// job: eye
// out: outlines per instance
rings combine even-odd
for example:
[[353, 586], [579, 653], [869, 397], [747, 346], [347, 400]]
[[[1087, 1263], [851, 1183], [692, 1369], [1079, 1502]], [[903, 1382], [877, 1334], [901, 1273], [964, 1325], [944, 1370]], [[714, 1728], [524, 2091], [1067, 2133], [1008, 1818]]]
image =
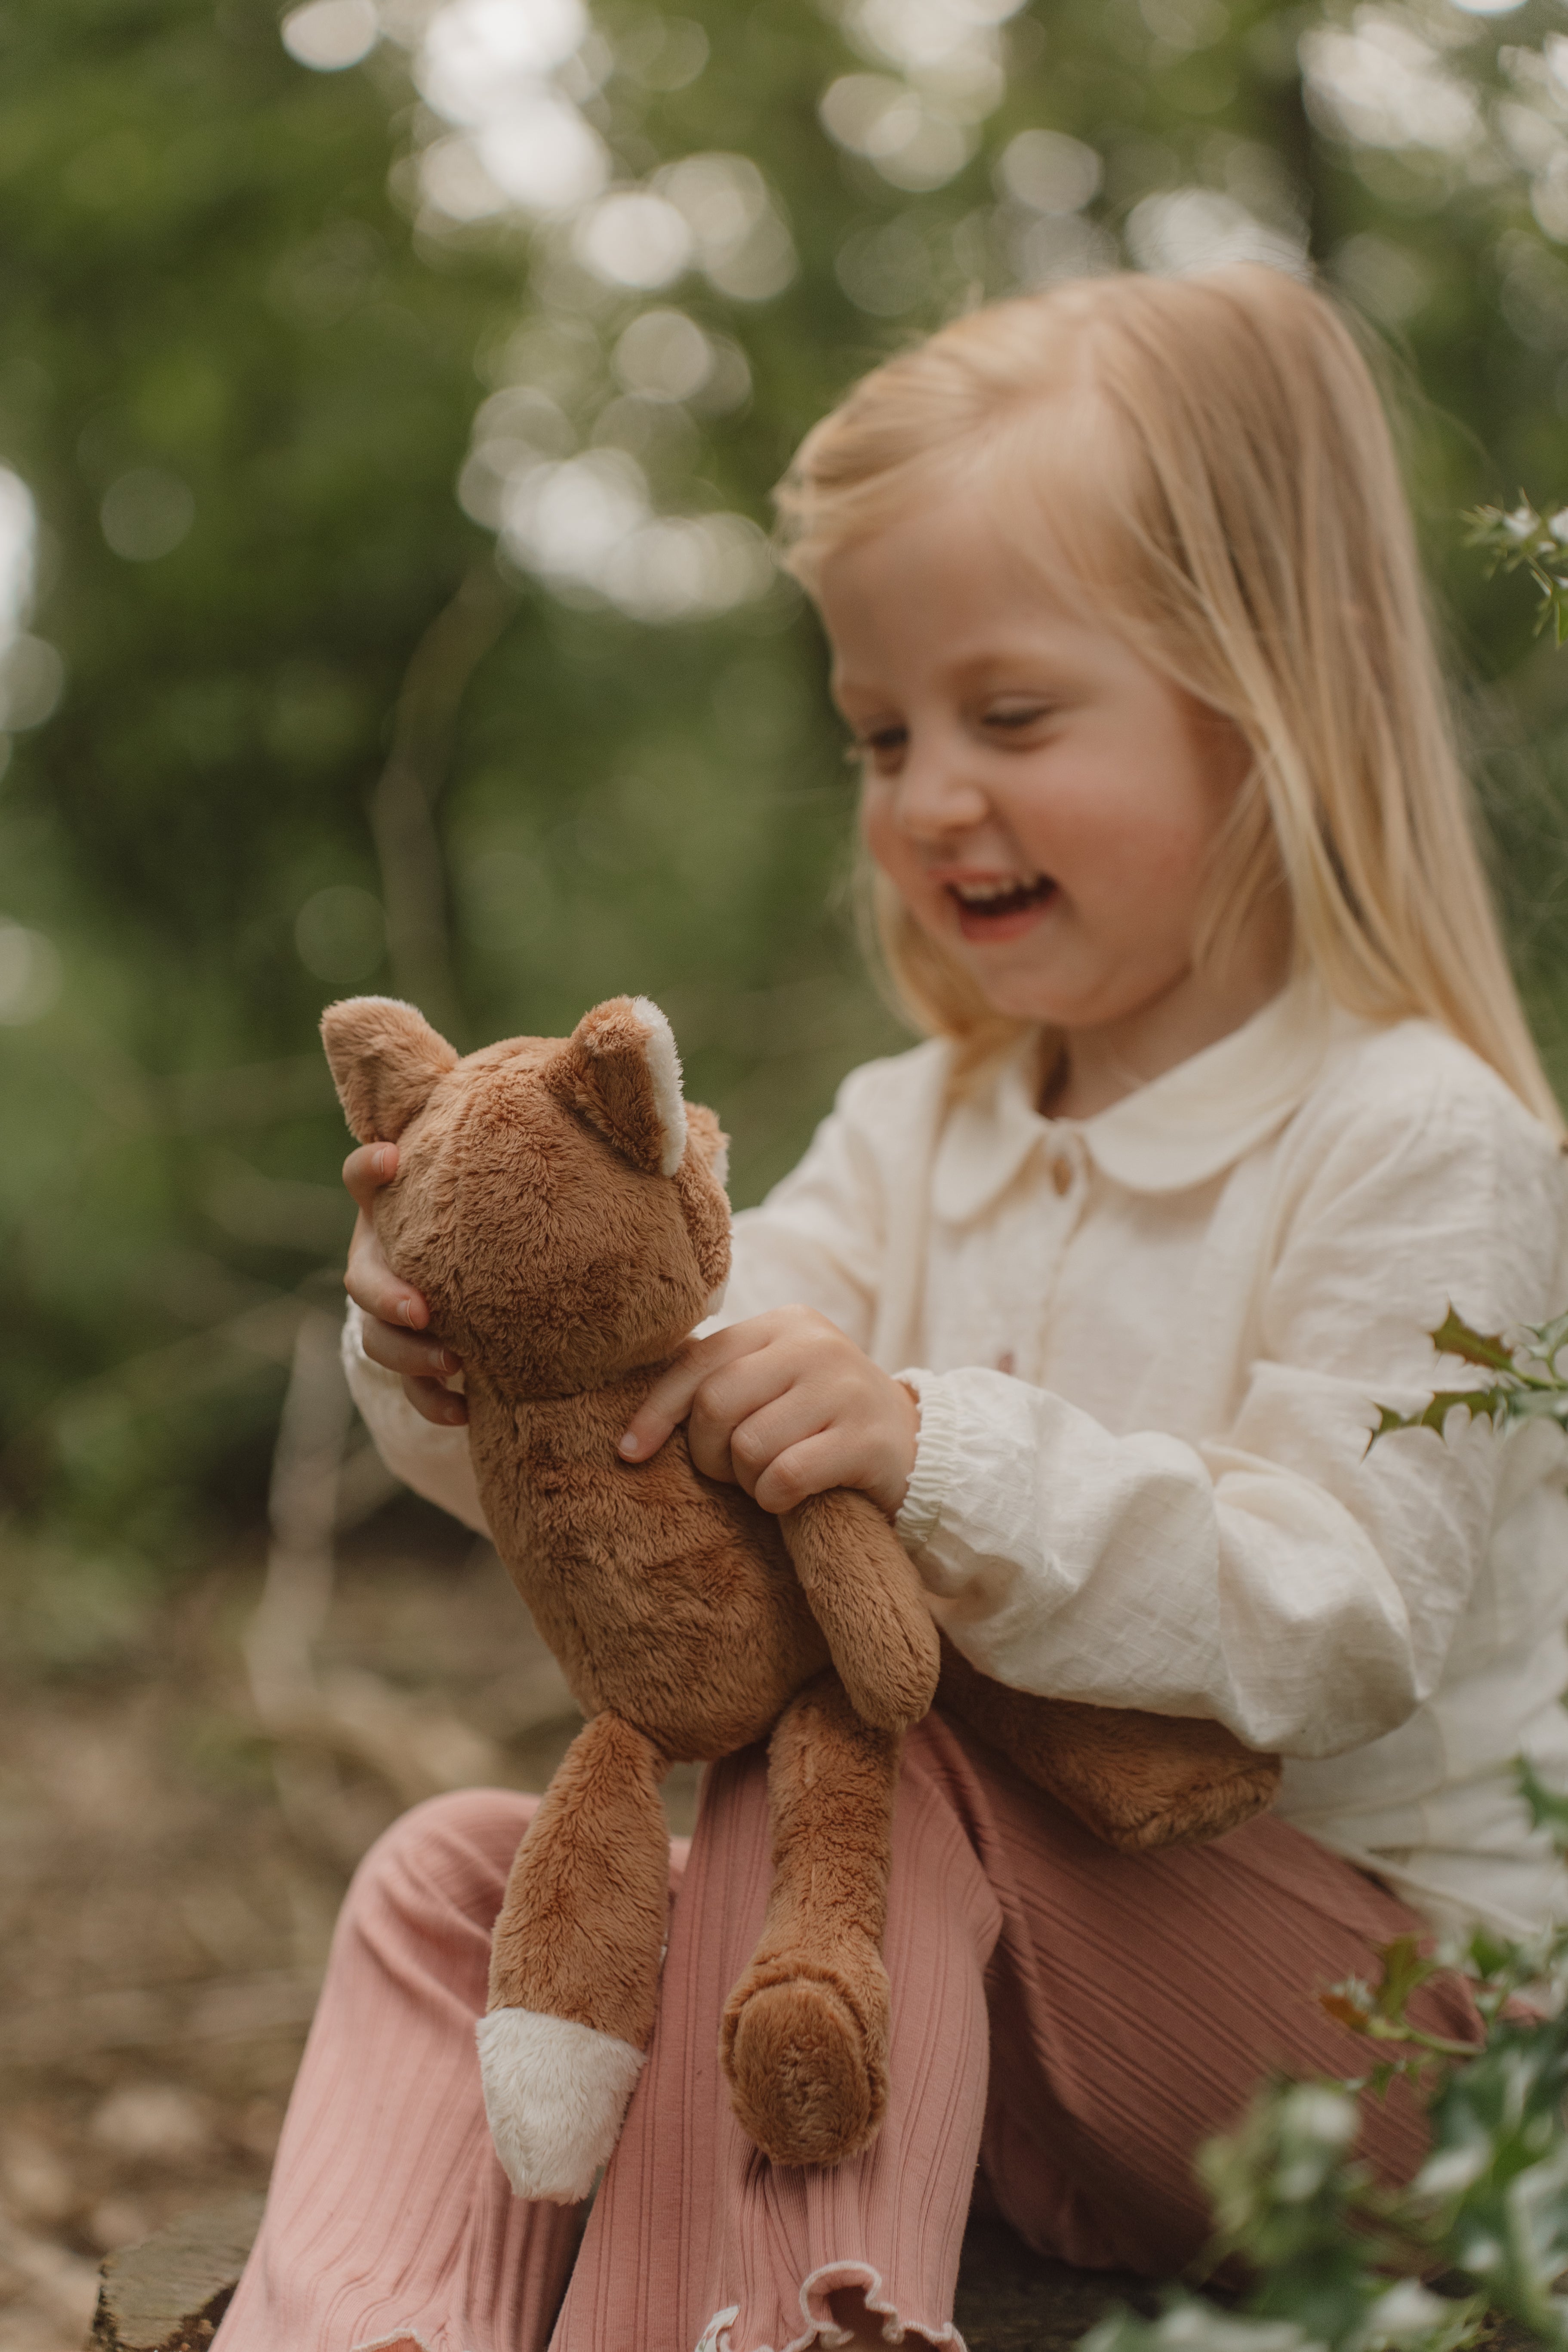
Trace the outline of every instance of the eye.
[[889, 722], [857, 732], [846, 754], [853, 764], [870, 767], [880, 774], [889, 772], [897, 767], [908, 745], [908, 729], [900, 722]]
[[1008, 701], [994, 706], [984, 711], [982, 723], [988, 731], [1007, 735], [1015, 735], [1026, 732], [1052, 716], [1052, 705], [1041, 700]]

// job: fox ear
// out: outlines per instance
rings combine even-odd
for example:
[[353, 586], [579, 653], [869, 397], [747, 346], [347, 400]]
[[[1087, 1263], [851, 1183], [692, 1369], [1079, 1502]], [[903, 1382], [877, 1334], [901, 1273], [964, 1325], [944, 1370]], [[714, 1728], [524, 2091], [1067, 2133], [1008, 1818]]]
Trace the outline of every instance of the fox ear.
[[664, 1013], [647, 999], [621, 997], [607, 1001], [586, 1014], [547, 1067], [545, 1076], [552, 1091], [595, 1126], [623, 1156], [646, 1172], [673, 1176], [686, 1150], [687, 1123], [679, 1063], [671, 1029]]
[[689, 1133], [715, 1183], [722, 1191], [727, 1191], [729, 1173], [729, 1139], [722, 1129], [715, 1114], [705, 1106], [689, 1102], [686, 1107]]
[[324, 1048], [348, 1125], [358, 1142], [395, 1140], [426, 1104], [437, 1082], [456, 1065], [458, 1055], [414, 1007], [398, 1000], [366, 995], [336, 1003], [327, 1008], [321, 1022]]

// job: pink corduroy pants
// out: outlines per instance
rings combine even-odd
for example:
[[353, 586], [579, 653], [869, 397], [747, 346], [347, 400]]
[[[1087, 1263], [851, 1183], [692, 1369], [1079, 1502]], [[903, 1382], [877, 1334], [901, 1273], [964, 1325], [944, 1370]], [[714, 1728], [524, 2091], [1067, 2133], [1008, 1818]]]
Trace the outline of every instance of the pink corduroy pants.
[[[1207, 2227], [1191, 2162], [1203, 2139], [1234, 2121], [1266, 2072], [1354, 2073], [1360, 2050], [1317, 2009], [1316, 1990], [1373, 1967], [1371, 1948], [1420, 1925], [1393, 1896], [1286, 1825], [1265, 1817], [1210, 1846], [1131, 1859], [1114, 1855], [984, 1749], [933, 1716], [910, 1737], [897, 1811], [886, 1955], [894, 1997], [890, 2106], [879, 2138], [865, 2156], [833, 2171], [773, 2168], [734, 2123], [716, 2057], [721, 2008], [759, 1932], [769, 1875], [764, 1754], [754, 1748], [709, 1770], [689, 1858], [672, 1853], [675, 1900], [655, 2040], [579, 2248], [580, 2215], [513, 2199], [488, 2138], [472, 2032], [485, 2003], [489, 1936], [515, 1846], [536, 1800], [480, 1790], [430, 1801], [400, 1820], [368, 1854], [350, 1888], [279, 2148], [266, 2217], [216, 2352], [793, 2352], [841, 2340], [827, 2297], [858, 2286], [888, 2327], [963, 2350], [951, 2318], [959, 2251], [978, 2162], [1005, 2216], [1032, 2245], [1079, 2263], [1170, 2273], [1199, 2251]], [[1407, 2177], [1424, 2147], [1415, 2108], [1400, 2087], [1364, 2108], [1363, 2147], [1380, 2172]], [[1462, 1984], [1442, 1979], [1423, 1996], [1422, 2022], [1470, 2039], [1476, 2019]]]

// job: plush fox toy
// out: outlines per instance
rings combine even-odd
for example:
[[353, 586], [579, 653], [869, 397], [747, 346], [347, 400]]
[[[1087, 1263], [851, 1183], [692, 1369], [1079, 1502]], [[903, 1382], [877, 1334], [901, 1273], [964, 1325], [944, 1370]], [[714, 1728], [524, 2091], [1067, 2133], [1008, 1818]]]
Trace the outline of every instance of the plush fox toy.
[[[587, 1014], [569, 1039], [516, 1038], [461, 1058], [410, 1005], [364, 997], [329, 1007], [321, 1027], [347, 1121], [358, 1140], [397, 1140], [400, 1170], [377, 1198], [376, 1228], [390, 1264], [429, 1300], [431, 1330], [463, 1357], [476, 1481], [497, 1548], [587, 1717], [520, 1846], [493, 1937], [489, 2011], [477, 2028], [486, 2105], [500, 2158], [519, 2196], [579, 2200], [612, 2149], [651, 2033], [667, 1916], [668, 1843], [658, 1785], [672, 1761], [719, 1759], [768, 1736], [774, 1874], [760, 1942], [724, 2010], [721, 2053], [737, 2116], [765, 2154], [781, 2164], [836, 2164], [875, 2138], [886, 2102], [889, 1989], [881, 1957], [892, 1806], [902, 1733], [928, 1709], [938, 1685], [939, 1643], [912, 1566], [877, 1507], [847, 1489], [816, 1496], [779, 1519], [693, 1468], [681, 1431], [644, 1465], [625, 1463], [616, 1442], [656, 1379], [721, 1292], [730, 1267], [722, 1137], [711, 1112], [684, 1102], [669, 1024], [647, 1000], [616, 998]], [[1055, 1703], [1000, 1690], [949, 1654], [943, 1697], [1099, 1833], [1127, 1850], [1220, 1833], [1271, 1801], [1279, 1766], [1245, 1751], [1218, 1727]]]

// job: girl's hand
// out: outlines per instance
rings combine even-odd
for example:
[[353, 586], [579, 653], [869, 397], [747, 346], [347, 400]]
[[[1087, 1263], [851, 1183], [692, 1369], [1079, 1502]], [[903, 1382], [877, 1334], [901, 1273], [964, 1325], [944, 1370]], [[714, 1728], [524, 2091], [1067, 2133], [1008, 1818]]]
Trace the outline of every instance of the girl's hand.
[[713, 1478], [741, 1485], [765, 1510], [781, 1515], [811, 1495], [843, 1486], [864, 1490], [892, 1519], [903, 1503], [915, 1457], [920, 1415], [912, 1392], [874, 1366], [860, 1349], [820, 1313], [798, 1306], [763, 1314], [688, 1345], [651, 1391], [619, 1444], [624, 1458], [643, 1462], [657, 1451], [681, 1420], [689, 1417], [689, 1444], [696, 1468]]
[[343, 1286], [367, 1317], [363, 1334], [366, 1357], [401, 1376], [405, 1393], [421, 1416], [441, 1427], [463, 1424], [469, 1418], [464, 1398], [443, 1386], [443, 1380], [461, 1370], [460, 1359], [437, 1340], [418, 1337], [428, 1322], [428, 1307], [419, 1293], [395, 1275], [382, 1252], [371, 1215], [376, 1192], [395, 1175], [398, 1160], [396, 1145], [378, 1143], [357, 1148], [343, 1163], [343, 1181], [359, 1209]]

